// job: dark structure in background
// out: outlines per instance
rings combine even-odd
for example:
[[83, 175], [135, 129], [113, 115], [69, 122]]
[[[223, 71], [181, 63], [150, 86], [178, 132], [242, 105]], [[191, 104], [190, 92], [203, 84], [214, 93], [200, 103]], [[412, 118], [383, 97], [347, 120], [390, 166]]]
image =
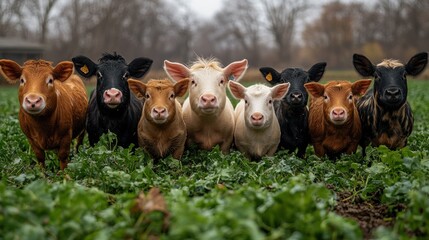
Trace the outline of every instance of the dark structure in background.
[[26, 41], [22, 39], [14, 38], [0, 38], [0, 59], [4, 59], [4, 58], [13, 60], [22, 65], [26, 60], [31, 59], [39, 59], [43, 57], [44, 47], [40, 43], [34, 42]]

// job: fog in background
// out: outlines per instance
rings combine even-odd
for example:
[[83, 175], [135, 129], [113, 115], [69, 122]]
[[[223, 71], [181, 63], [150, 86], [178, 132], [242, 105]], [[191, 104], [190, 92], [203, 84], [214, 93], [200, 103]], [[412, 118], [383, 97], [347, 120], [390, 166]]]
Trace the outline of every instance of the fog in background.
[[106, 0], [0, 0], [0, 37], [19, 38], [42, 43], [45, 47], [44, 58], [56, 62], [72, 58], [77, 55], [86, 55], [95, 61], [105, 52], [116, 52], [124, 56], [128, 62], [137, 57], [143, 56], [154, 59], [154, 69], [161, 69], [164, 59], [189, 63], [198, 56], [207, 57], [215, 57], [225, 64], [239, 59], [248, 58], [251, 67], [270, 66], [281, 68], [288, 66], [296, 66], [309, 67], [317, 62], [324, 61], [328, 62], [328, 69], [352, 69], [351, 58], [354, 52], [366, 55], [375, 62], [388, 58], [395, 58], [406, 61], [417, 52], [429, 50], [429, 1], [417, 0], [340, 1], [290, 0], [244, 0], [224, 1], [218, 11], [210, 18], [204, 18], [182, 0], [130, 0], [124, 1]]

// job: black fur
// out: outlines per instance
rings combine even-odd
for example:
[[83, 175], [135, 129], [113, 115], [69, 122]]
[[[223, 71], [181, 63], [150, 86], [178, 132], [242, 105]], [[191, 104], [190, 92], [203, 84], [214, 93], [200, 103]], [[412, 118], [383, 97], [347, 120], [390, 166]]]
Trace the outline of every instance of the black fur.
[[[85, 78], [89, 78], [95, 75], [97, 76], [97, 85], [91, 94], [87, 114], [87, 129], [90, 145], [92, 146], [99, 141], [101, 135], [109, 131], [116, 134], [118, 141], [118, 145], [126, 148], [132, 143], [138, 147], [137, 130], [137, 126], [142, 113], [143, 101], [136, 98], [130, 91], [127, 81], [129, 77], [138, 78], [143, 77], [148, 71], [153, 61], [146, 58], [136, 58], [128, 65], [123, 57], [115, 53], [113, 54], [104, 54], [99, 60], [99, 64], [96, 64], [88, 58], [84, 56], [78, 56], [71, 59], [74, 63], [76, 71]], [[123, 96], [122, 101], [117, 107], [113, 109], [108, 107], [103, 100], [103, 95], [104, 91], [113, 87], [121, 91]]]
[[298, 68], [287, 68], [282, 73], [278, 73], [275, 69], [268, 67], [260, 68], [260, 71], [264, 77], [270, 84], [275, 85], [281, 83], [290, 83], [289, 91], [285, 97], [280, 101], [276, 101], [274, 104], [275, 111], [281, 128], [281, 140], [279, 146], [293, 153], [298, 148], [297, 156], [303, 159], [307, 147], [309, 143], [308, 122], [308, 110], [307, 108], [308, 94], [303, 84], [313, 81], [317, 82], [321, 79], [325, 71], [326, 63], [322, 62], [314, 65], [308, 71]]
[[428, 60], [428, 53], [420, 53], [412, 57], [406, 65], [393, 68], [373, 65], [365, 56], [357, 54], [353, 54], [353, 63], [355, 68], [362, 76], [369, 77], [374, 77], [374, 83], [373, 90], [368, 91], [363, 97], [358, 100], [357, 105], [360, 116], [362, 127], [362, 138], [360, 142], [362, 149], [363, 155], [365, 155], [365, 149], [370, 143], [374, 146], [385, 145], [391, 149], [395, 149], [403, 147], [407, 144], [407, 139], [412, 131], [414, 119], [411, 108], [407, 100], [407, 82], [406, 75], [416, 76], [424, 70]]

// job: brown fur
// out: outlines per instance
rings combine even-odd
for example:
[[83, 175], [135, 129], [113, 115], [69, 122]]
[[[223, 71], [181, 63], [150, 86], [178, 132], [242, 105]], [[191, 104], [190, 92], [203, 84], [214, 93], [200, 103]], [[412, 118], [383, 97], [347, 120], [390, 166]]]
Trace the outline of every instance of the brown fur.
[[[309, 130], [311, 141], [314, 147], [315, 152], [317, 156], [321, 157], [326, 154], [329, 158], [337, 158], [340, 154], [345, 153], [350, 154], [356, 151], [361, 135], [361, 125], [358, 112], [355, 103], [356, 97], [364, 93], [370, 85], [371, 80], [362, 80], [360, 86], [353, 87], [352, 83], [345, 81], [332, 81], [324, 85], [316, 83], [309, 83], [304, 85], [312, 96], [311, 98], [309, 112]], [[342, 125], [334, 125], [330, 120], [330, 109], [339, 106], [344, 107], [347, 113], [347, 119]], [[349, 102], [348, 97], [352, 93], [353, 99]], [[324, 95], [330, 96], [328, 101], [324, 99]], [[319, 91], [319, 95], [314, 93]]]
[[[186, 93], [188, 86], [189, 80], [185, 79], [173, 85], [170, 80], [150, 80], [147, 84], [134, 80], [128, 80], [130, 88], [137, 96], [146, 97], [141, 118], [138, 125], [138, 135], [139, 145], [154, 158], [158, 159], [166, 157], [171, 154], [175, 159], [180, 159], [183, 153], [187, 136], [185, 123], [183, 119], [181, 105], [175, 98], [182, 96]], [[168, 116], [166, 121], [162, 123], [158, 123], [153, 120], [151, 114], [153, 107], [162, 107], [166, 108], [168, 112]]]
[[[54, 69], [49, 62], [42, 60], [34, 61], [36, 60], [27, 61], [22, 67], [10, 60], [0, 60], [0, 64], [3, 74], [11, 84], [22, 78], [26, 80], [26, 83], [20, 85], [18, 95], [20, 103], [19, 120], [21, 129], [27, 137], [32, 148], [40, 164], [44, 167], [45, 155], [45, 150], [57, 150], [60, 163], [60, 168], [63, 170], [67, 166], [71, 143], [73, 138], [78, 138], [77, 147], [82, 143], [84, 132], [88, 100], [83, 82], [79, 77], [73, 74], [73, 63], [66, 61], [59, 63]], [[28, 93], [35, 93], [45, 96], [46, 102], [46, 107], [41, 113], [34, 115], [27, 113], [23, 108], [24, 95]], [[49, 87], [46, 83], [46, 80], [50, 75], [54, 78], [53, 86]]]

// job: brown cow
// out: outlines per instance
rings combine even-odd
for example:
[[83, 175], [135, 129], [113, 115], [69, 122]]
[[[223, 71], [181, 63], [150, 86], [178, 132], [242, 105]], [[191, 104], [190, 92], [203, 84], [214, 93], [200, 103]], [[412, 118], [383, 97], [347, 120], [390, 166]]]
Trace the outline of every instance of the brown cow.
[[45, 157], [45, 150], [57, 150], [61, 171], [67, 166], [72, 139], [77, 138], [77, 148], [82, 143], [84, 132], [88, 100], [83, 82], [79, 77], [73, 74], [73, 63], [69, 61], [60, 62], [54, 69], [50, 62], [42, 60], [30, 60], [24, 63], [22, 67], [14, 61], [3, 59], [0, 62], [1, 72], [9, 83], [14, 83], [19, 80], [20, 84], [18, 94], [20, 104], [19, 119], [21, 129], [27, 137], [39, 163], [44, 167]]
[[183, 153], [187, 136], [186, 127], [182, 114], [182, 109], [180, 104], [175, 97], [181, 97], [186, 93], [189, 83], [188, 79], [182, 80], [174, 84], [168, 80], [151, 80], [146, 84], [139, 81], [130, 79], [128, 81], [129, 87], [137, 97], [145, 99], [142, 114], [138, 126], [138, 138], [139, 146], [145, 149], [153, 158], [158, 159], [163, 158], [171, 154], [175, 159], [180, 159]]
[[358, 112], [355, 103], [358, 97], [364, 94], [370, 85], [372, 80], [360, 80], [353, 83], [346, 81], [332, 81], [324, 85], [314, 82], [308, 83], [304, 85], [307, 90], [312, 96], [310, 103], [309, 114], [309, 128], [310, 138], [317, 156], [321, 157], [325, 155], [332, 159], [338, 158], [343, 153], [351, 154], [355, 152], [361, 137], [361, 125]]

